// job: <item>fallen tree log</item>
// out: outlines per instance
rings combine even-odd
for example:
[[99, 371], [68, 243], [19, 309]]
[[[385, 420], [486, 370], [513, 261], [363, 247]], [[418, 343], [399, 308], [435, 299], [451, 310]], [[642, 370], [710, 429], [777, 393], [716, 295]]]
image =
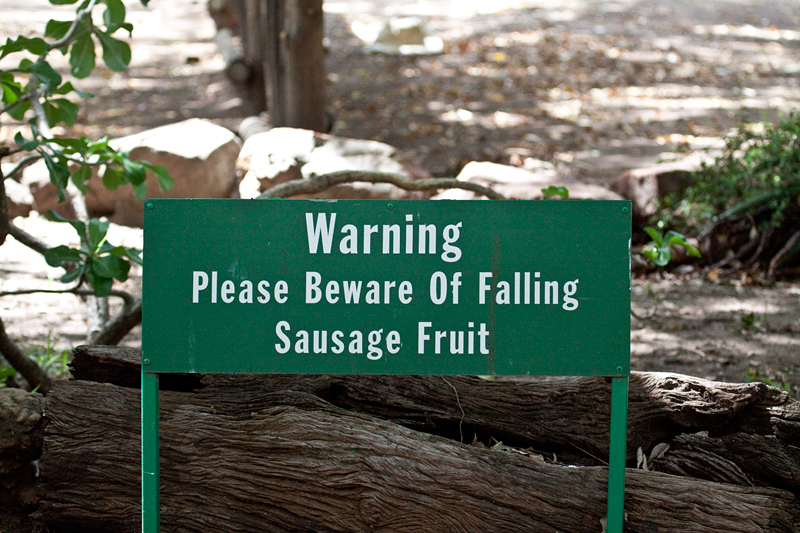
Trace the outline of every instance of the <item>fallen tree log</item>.
[[[501, 441], [507, 445], [552, 453], [571, 464], [600, 465], [608, 456], [608, 424], [610, 413], [610, 385], [605, 378], [485, 379], [463, 376], [208, 375], [199, 385], [197, 376], [164, 376], [163, 387], [187, 391], [204, 385], [221, 399], [243, 393], [253, 397], [284, 390], [308, 393], [344, 409], [376, 416], [412, 429], [470, 443], [476, 437], [486, 444]], [[731, 448], [725, 458], [739, 468], [749, 484], [771, 486], [775, 480], [782, 480], [778, 485], [800, 495], [800, 479], [794, 473], [800, 471], [800, 451], [796, 447], [796, 433], [800, 425], [800, 403], [781, 390], [759, 383], [735, 384], [714, 382], [682, 375], [633, 372], [630, 379], [627, 457], [633, 460], [639, 447], [648, 453], [656, 444], [669, 443], [677, 436], [705, 431], [712, 437], [758, 435], [770, 438], [764, 442], [781, 449], [780, 460], [764, 461], [750, 456], [757, 451], [742, 446]], [[78, 378], [138, 387], [140, 353], [135, 350], [106, 347], [79, 347], [74, 354], [73, 375]], [[691, 467], [694, 476], [707, 479], [733, 481], [737, 476], [725, 478], [711, 467], [704, 478], [702, 467]], [[710, 454], [719, 454], [718, 445], [709, 440]], [[667, 471], [679, 473], [681, 466], [672, 464]]]
[[[550, 464], [539, 456], [469, 446], [412, 430], [367, 415], [341, 410], [309, 394], [289, 391], [253, 394], [252, 390], [210, 386], [192, 393], [162, 392], [162, 522], [165, 531], [388, 531], [477, 531], [598, 532], [605, 512], [606, 470], [601, 467], [567, 467]], [[44, 490], [40, 504], [43, 521], [53, 532], [140, 531], [139, 482], [139, 391], [111, 385], [76, 381], [58, 383], [47, 397], [48, 424], [41, 467]], [[626, 483], [627, 532], [792, 532], [799, 523], [797, 499], [790, 492], [768, 488], [745, 487], [628, 469]]]
[[652, 467], [662, 472], [742, 485], [779, 487], [792, 491], [797, 495], [800, 491], [800, 441], [793, 441], [795, 444], [787, 444], [771, 436], [747, 434], [739, 432], [725, 435], [717, 438], [708, 436], [707, 431], [695, 434], [678, 436], [671, 440], [669, 451], [652, 463]]

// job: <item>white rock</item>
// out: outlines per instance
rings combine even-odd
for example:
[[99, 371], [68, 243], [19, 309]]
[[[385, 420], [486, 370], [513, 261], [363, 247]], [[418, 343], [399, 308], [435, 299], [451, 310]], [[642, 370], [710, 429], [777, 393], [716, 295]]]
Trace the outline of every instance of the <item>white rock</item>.
[[[490, 162], [469, 162], [457, 176], [458, 180], [479, 184], [490, 187], [499, 193], [510, 199], [543, 199], [542, 190], [551, 186], [566, 187], [569, 192], [569, 199], [575, 199], [622, 200], [618, 194], [599, 186], [581, 183], [574, 180], [560, 176], [554, 167], [542, 161], [535, 172], [521, 168], [498, 164]], [[471, 199], [486, 198], [473, 192], [457, 189], [451, 189], [434, 196], [433, 199]]]
[[[164, 126], [136, 134], [112, 140], [109, 144], [118, 151], [129, 151], [132, 160], [144, 160], [153, 164], [165, 166], [175, 183], [174, 187], [166, 193], [159, 188], [156, 178], [148, 172], [147, 198], [229, 198], [235, 191], [237, 182], [235, 165], [240, 149], [237, 138], [233, 132], [205, 120], [191, 119], [178, 123]], [[141, 227], [143, 223], [143, 203], [137, 201], [130, 186], [125, 185], [115, 190], [105, 188], [100, 177], [95, 174], [88, 183], [86, 198], [87, 209], [91, 216], [107, 216], [112, 222], [128, 226]], [[74, 213], [68, 204], [58, 204], [56, 188], [50, 182], [45, 164], [41, 161], [24, 170], [22, 181], [30, 190], [34, 198], [34, 208], [43, 215], [50, 209], [54, 209], [64, 216], [73, 217]]]
[[[164, 165], [175, 183], [174, 187], [165, 193], [159, 187], [156, 178], [148, 172], [147, 185], [147, 198], [228, 198], [235, 190], [237, 181], [234, 167], [241, 147], [234, 133], [227, 129], [201, 119], [191, 119], [179, 123], [168, 125], [114, 140], [110, 144], [118, 151], [129, 151], [132, 160], [145, 160], [153, 164]], [[130, 187], [125, 186], [113, 191], [105, 189], [99, 176], [93, 176], [88, 185], [89, 191], [86, 196], [87, 207], [91, 212], [110, 213], [109, 219], [118, 224], [141, 227], [143, 220], [143, 203], [137, 201]]]
[[[255, 134], [245, 142], [237, 163], [237, 170], [244, 175], [239, 191], [241, 198], [251, 198], [276, 185], [295, 179], [308, 178], [337, 171], [354, 170], [383, 172], [401, 174], [412, 179], [431, 178], [429, 174], [414, 164], [406, 154], [389, 145], [375, 141], [344, 138], [294, 128], [276, 128], [269, 131]], [[393, 198], [428, 198], [431, 194], [405, 191], [388, 184], [349, 183], [336, 186], [320, 193], [297, 197], [334, 198]]]

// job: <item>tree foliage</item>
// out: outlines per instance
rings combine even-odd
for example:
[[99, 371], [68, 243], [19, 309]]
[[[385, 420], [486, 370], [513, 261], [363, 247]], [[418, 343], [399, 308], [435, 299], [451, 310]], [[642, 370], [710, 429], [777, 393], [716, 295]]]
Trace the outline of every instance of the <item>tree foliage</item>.
[[[15, 157], [19, 162], [5, 175], [0, 175], [0, 245], [10, 233], [42, 254], [49, 265], [63, 267], [66, 272], [60, 281], [74, 284], [71, 288], [59, 291], [99, 297], [114, 295], [122, 297], [125, 304], [120, 313], [140, 318], [141, 306], [131, 295], [113, 290], [113, 282], [127, 279], [132, 263], [142, 263], [140, 250], [111, 245], [107, 240], [108, 222], [88, 218], [83, 197], [95, 168], [109, 190], [130, 184], [139, 201], [145, 198], [148, 172], [153, 174], [162, 190], [168, 190], [173, 183], [165, 167], [144, 161], [132, 161], [128, 152], [115, 150], [107, 138], [92, 140], [86, 137], [74, 138], [54, 135], [54, 127], [62, 125], [68, 128], [74, 125], [78, 117], [80, 99], [93, 96], [78, 89], [51, 65], [52, 55], [57, 52], [67, 57], [71, 77], [76, 80], [88, 77], [97, 67], [99, 57], [111, 71], [126, 70], [131, 60], [131, 48], [120, 36], [133, 31], [133, 26], [126, 21], [126, 7], [122, 0], [49, 0], [52, 5], [75, 5], [75, 15], [69, 20], [49, 19], [41, 36], [17, 36], [0, 45], [0, 59], [8, 58], [13, 67], [0, 71], [0, 119], [4, 114], [22, 126], [10, 146], [0, 146], [0, 158]], [[24, 168], [39, 160], [43, 160], [61, 202], [70, 200], [77, 215], [77, 220], [67, 220], [50, 211], [51, 218], [71, 225], [78, 234], [81, 246], [73, 248], [62, 244], [50, 246], [27, 234], [8, 220], [4, 180], [18, 177]], [[3, 329], [0, 333], [3, 354], [16, 368], [22, 359]], [[113, 319], [101, 317], [105, 325], [130, 324], [129, 317], [119, 315]], [[21, 294], [42, 291], [24, 290], [0, 295]], [[104, 338], [102, 327], [95, 337]]]

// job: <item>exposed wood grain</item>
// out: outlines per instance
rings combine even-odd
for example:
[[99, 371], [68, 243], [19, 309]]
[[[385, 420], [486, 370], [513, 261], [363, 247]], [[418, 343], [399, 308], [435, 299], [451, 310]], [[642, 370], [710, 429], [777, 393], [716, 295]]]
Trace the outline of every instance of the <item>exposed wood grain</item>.
[[38, 459], [41, 452], [44, 429], [46, 422], [44, 416], [44, 399], [42, 395], [12, 388], [0, 388], [0, 476], [12, 474], [24, 468], [32, 461]]
[[[549, 464], [539, 457], [473, 447], [408, 429], [386, 421], [336, 408], [309, 394], [293, 392], [272, 393], [211, 387], [192, 393], [164, 392], [162, 410], [162, 511], [165, 531], [417, 531], [599, 532], [599, 520], [605, 513], [605, 469], [597, 467], [571, 468]], [[137, 390], [86, 382], [59, 383], [47, 398], [48, 426], [41, 471], [46, 489], [41, 504], [42, 516], [52, 531], [139, 531], [139, 394]], [[627, 531], [749, 532], [770, 531], [790, 532], [798, 522], [796, 497], [786, 491], [706, 482], [651, 472], [627, 471]]]
[[[435, 376], [212, 375], [203, 378], [204, 386], [243, 388], [257, 392], [292, 390], [312, 394], [345, 409], [371, 414], [421, 431], [457, 437], [460, 429], [469, 441], [475, 433], [521, 447], [533, 446], [546, 450], [571, 450], [578, 456], [588, 457], [582, 450], [592, 455], [607, 456], [610, 385], [605, 378], [498, 378], [492, 381], [466, 376], [439, 377]], [[677, 435], [708, 430], [717, 435], [738, 432], [776, 436], [791, 443], [800, 425], [800, 404], [785, 392], [761, 383], [723, 383], [675, 374], [633, 372], [630, 379], [628, 429], [628, 457], [632, 459], [638, 446], [648, 451], [653, 446]], [[139, 352], [113, 347], [77, 347], [73, 364], [73, 375], [79, 379], [139, 387]], [[188, 386], [178, 384], [173, 387], [185, 391]]]

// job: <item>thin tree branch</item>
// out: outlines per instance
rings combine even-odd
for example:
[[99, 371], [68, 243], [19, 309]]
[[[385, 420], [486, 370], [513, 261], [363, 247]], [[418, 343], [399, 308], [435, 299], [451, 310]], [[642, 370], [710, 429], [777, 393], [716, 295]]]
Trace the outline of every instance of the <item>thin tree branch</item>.
[[[0, 297], [43, 293], [46, 294], [73, 294], [79, 296], [93, 296], [94, 292], [88, 289], [81, 289], [74, 288], [70, 289], [26, 289], [15, 291], [6, 291], [0, 292]], [[115, 289], [110, 292], [108, 296], [112, 296], [121, 298], [126, 306], [133, 306], [137, 299], [131, 294], [125, 291]]]
[[[8, 202], [5, 187], [5, 179], [3, 175], [2, 169], [0, 166], [0, 246], [4, 243], [10, 231], [10, 223], [8, 219]], [[0, 162], [4, 156], [8, 155], [9, 150], [5, 147], [0, 147]]]
[[478, 193], [492, 199], [504, 199], [506, 198], [489, 187], [452, 178], [438, 178], [413, 180], [401, 174], [367, 171], [338, 171], [306, 179], [294, 180], [274, 186], [257, 197], [261, 199], [281, 197], [289, 197], [301, 194], [312, 194], [321, 192], [335, 185], [354, 182], [383, 183], [389, 183], [405, 190], [416, 191], [444, 189], [462, 189]]
[[[91, 296], [87, 296], [87, 342], [90, 342], [109, 320], [107, 298]], [[34, 110], [36, 123], [40, 133], [46, 139], [52, 138], [52, 132], [49, 125], [44, 108], [40, 100], [37, 85], [38, 81], [35, 75], [31, 74], [29, 78], [29, 91], [32, 109]], [[72, 180], [68, 178], [66, 190], [77, 219], [88, 224], [89, 217], [84, 197]], [[95, 5], [96, 0], [92, 0], [87, 9]]]
[[6, 113], [20, 104], [29, 98], [29, 95], [21, 95], [15, 102], [8, 105], [0, 109], [0, 114], [4, 114]]
[[57, 49], [69, 43], [75, 35], [83, 21], [84, 18], [91, 16], [91, 12], [97, 4], [99, 0], [91, 0], [84, 9], [78, 10], [76, 13], [76, 17], [65, 35], [60, 39], [49, 44], [49, 50]]
[[124, 306], [122, 310], [104, 325], [102, 329], [94, 338], [91, 344], [100, 345], [116, 345], [123, 339], [126, 334], [142, 321], [142, 301], [139, 297], [132, 306]]
[[43, 157], [40, 155], [30, 155], [20, 160], [15, 167], [10, 170], [4, 177], [11, 179], [15, 179], [14, 176], [19, 173], [23, 170], [37, 161]]
[[772, 259], [769, 265], [767, 274], [769, 278], [773, 278], [777, 267], [786, 255], [797, 245], [800, 238], [800, 229], [792, 234], [785, 244]]
[[35, 251], [43, 255], [50, 247], [49, 245], [17, 226], [10, 221], [8, 224], [10, 230], [9, 232], [16, 240]]
[[52, 386], [52, 380], [42, 368], [34, 361], [23, 353], [19, 347], [9, 338], [4, 328], [2, 320], [0, 320], [0, 352], [3, 356], [25, 379], [29, 384], [32, 389], [37, 388], [41, 394], [46, 395]]

